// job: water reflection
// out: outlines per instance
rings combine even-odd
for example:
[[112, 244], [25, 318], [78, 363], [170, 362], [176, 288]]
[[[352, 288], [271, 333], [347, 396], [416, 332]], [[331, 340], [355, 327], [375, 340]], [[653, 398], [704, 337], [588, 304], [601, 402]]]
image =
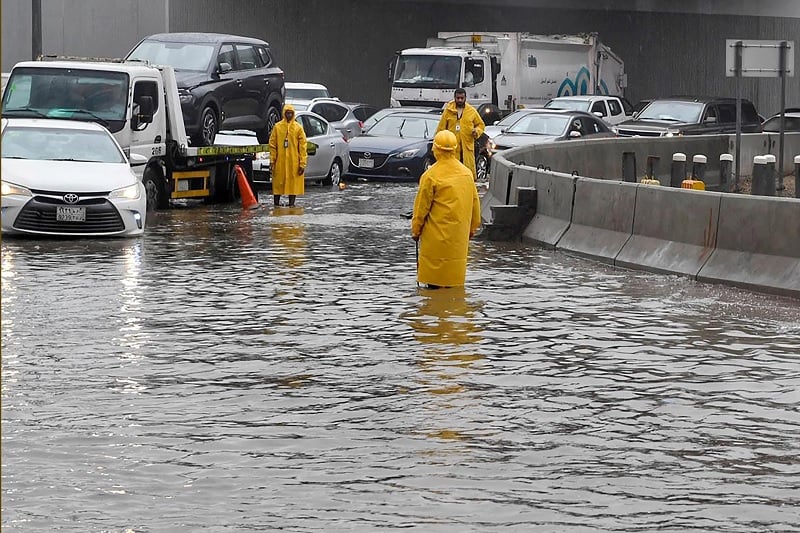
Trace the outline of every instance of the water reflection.
[[[414, 310], [400, 314], [401, 318], [414, 329], [414, 337], [423, 347], [416, 360], [424, 375], [419, 379], [422, 391], [442, 398], [433, 404], [432, 409], [454, 409], [451, 396], [467, 392], [465, 373], [470, 371], [475, 363], [484, 358], [478, 346], [481, 341], [481, 327], [476, 319], [482, 304], [469, 301], [464, 287], [433, 289], [418, 289], [422, 297]], [[462, 430], [451, 428], [437, 428], [427, 432], [428, 436], [449, 440], [463, 440], [466, 436]]]

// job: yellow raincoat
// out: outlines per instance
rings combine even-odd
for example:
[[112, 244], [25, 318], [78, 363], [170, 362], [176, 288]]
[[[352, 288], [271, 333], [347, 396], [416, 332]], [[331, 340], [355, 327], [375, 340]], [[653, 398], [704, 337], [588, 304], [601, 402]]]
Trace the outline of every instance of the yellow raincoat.
[[307, 141], [305, 133], [302, 127], [293, 117], [291, 121], [287, 121], [285, 114], [288, 109], [294, 111], [294, 107], [288, 104], [283, 108], [284, 118], [273, 127], [269, 140], [270, 167], [273, 195], [304, 195], [304, 175], [299, 172], [300, 167], [305, 169], [307, 161]]
[[458, 140], [458, 147], [456, 151], [456, 159], [462, 162], [473, 173], [473, 181], [477, 180], [477, 175], [475, 159], [475, 140], [483, 134], [485, 125], [476, 109], [467, 102], [459, 119], [458, 112], [454, 99], [446, 105], [436, 131], [448, 130], [455, 134]]
[[481, 223], [480, 204], [475, 184], [468, 169], [455, 158], [455, 150], [442, 151], [434, 143], [434, 152], [437, 162], [422, 175], [415, 200], [411, 228], [412, 237], [418, 237], [419, 251], [417, 279], [419, 283], [450, 287], [463, 286], [465, 282], [469, 239], [474, 235]]

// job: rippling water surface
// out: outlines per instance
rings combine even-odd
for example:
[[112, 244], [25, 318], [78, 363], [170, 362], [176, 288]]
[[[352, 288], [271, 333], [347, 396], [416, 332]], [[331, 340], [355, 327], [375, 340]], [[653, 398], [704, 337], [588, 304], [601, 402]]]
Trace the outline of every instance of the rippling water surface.
[[4, 532], [339, 531], [373, 532], [400, 529], [429, 532], [800, 531], [800, 302], [680, 278], [621, 270], [522, 244], [473, 243], [466, 290], [421, 291], [415, 285], [415, 251], [406, 217], [415, 195], [413, 186], [363, 184], [341, 190], [309, 189], [301, 208], [243, 212], [236, 206], [201, 206], [158, 213], [140, 240], [2, 241], [2, 523]]

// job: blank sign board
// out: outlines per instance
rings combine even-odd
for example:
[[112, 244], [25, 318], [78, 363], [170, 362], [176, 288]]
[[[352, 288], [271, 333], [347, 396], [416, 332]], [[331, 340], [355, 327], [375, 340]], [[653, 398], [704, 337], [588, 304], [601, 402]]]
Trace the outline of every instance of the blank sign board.
[[794, 49], [794, 41], [754, 40], [745, 40], [727, 39], [726, 44], [726, 77], [732, 77], [737, 75], [735, 68], [736, 46], [738, 42], [742, 42], [742, 64], [740, 76], [745, 77], [779, 77], [781, 73], [781, 66], [780, 59], [782, 51], [782, 44], [784, 43], [786, 56], [785, 71], [786, 76], [793, 77], [795, 68]]

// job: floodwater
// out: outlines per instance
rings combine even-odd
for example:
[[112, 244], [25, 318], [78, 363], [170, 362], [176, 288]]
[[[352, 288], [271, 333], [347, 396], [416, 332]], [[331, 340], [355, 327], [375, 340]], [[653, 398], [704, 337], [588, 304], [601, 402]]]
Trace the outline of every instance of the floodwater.
[[11, 532], [240, 532], [244, 531], [373, 532], [404, 529], [425, 532], [800, 532], [800, 302], [679, 278], [617, 269], [525, 244], [473, 243], [466, 289], [430, 291], [415, 287], [415, 249], [405, 214], [413, 205], [414, 185], [359, 184], [340, 190], [309, 188], [300, 208], [244, 212], [236, 205], [177, 208], [151, 218], [145, 237], [134, 240], [4, 240], [2, 244], [2, 529]]

